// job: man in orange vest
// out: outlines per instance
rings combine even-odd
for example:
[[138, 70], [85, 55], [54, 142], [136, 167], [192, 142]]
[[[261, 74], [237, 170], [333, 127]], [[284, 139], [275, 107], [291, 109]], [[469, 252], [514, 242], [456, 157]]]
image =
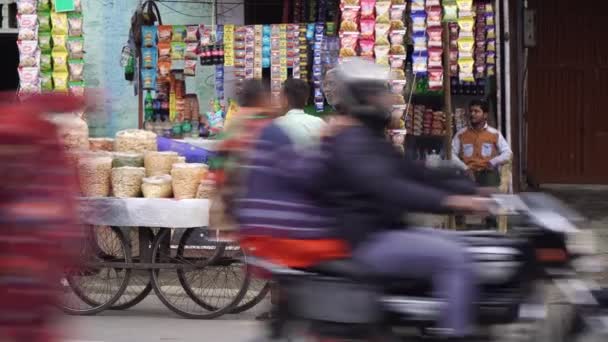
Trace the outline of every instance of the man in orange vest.
[[469, 174], [470, 177], [476, 181], [479, 186], [486, 187], [498, 187], [500, 184], [500, 178], [499, 167], [508, 162], [512, 156], [512, 152], [507, 141], [498, 130], [488, 125], [488, 114], [489, 110], [487, 102], [480, 100], [474, 100], [469, 104], [470, 116], [470, 126], [459, 131], [454, 137], [452, 144], [452, 159]]

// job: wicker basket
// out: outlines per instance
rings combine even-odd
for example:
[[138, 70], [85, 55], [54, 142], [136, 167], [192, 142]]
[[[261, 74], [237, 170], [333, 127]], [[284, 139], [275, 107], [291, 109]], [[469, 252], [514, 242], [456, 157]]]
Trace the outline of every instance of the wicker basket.
[[163, 175], [170, 174], [172, 167], [177, 161], [179, 156], [176, 152], [147, 152], [144, 156], [144, 164], [146, 171], [146, 175], [147, 177]]
[[172, 177], [168, 175], [163, 175], [161, 176], [157, 176], [145, 178], [142, 181], [142, 191], [145, 198], [169, 198], [173, 196], [172, 189]]
[[183, 163], [181, 164], [175, 163], [171, 171], [172, 181], [174, 195], [176, 199], [191, 199], [196, 197], [197, 191], [202, 180], [206, 174], [208, 169], [207, 165], [195, 163]]
[[124, 198], [140, 197], [142, 192], [142, 181], [145, 176], [145, 169], [140, 167], [133, 167], [125, 166], [127, 167], [112, 168], [112, 189], [115, 197]]
[[149, 151], [156, 151], [157, 147], [156, 134], [152, 132], [141, 130], [132, 129], [128, 130], [124, 130], [117, 133], [114, 143], [114, 150], [118, 152], [126, 152], [143, 153]]

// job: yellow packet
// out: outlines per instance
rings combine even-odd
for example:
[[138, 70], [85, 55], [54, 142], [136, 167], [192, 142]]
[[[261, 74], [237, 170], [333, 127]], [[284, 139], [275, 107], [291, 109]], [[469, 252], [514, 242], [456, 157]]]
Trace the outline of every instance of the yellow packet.
[[53, 76], [54, 90], [59, 91], [68, 91], [68, 80], [69, 76], [67, 72], [63, 72], [55, 71], [54, 73], [53, 71]]
[[68, 26], [69, 28], [67, 13], [61, 13], [51, 12], [52, 34], [57, 35], [67, 35], [68, 33]]
[[53, 70], [56, 72], [68, 72], [68, 65], [67, 61], [68, 57], [68, 53], [65, 51], [52, 51], [53, 66]]

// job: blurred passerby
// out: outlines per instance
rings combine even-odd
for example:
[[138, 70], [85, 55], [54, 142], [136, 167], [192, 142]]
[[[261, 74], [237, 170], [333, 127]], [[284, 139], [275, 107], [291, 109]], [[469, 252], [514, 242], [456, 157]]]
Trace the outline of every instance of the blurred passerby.
[[75, 171], [68, 163], [55, 126], [43, 117], [43, 112], [72, 112], [82, 107], [83, 101], [66, 95], [45, 95], [34, 97], [21, 104], [7, 100], [0, 104], [0, 152], [2, 156], [0, 167], [0, 278], [0, 340], [36, 342], [57, 341], [60, 335], [54, 324], [56, 319], [53, 314], [60, 298], [58, 291], [62, 275], [65, 269], [76, 265], [82, 235], [77, 225], [75, 197], [78, 191]]

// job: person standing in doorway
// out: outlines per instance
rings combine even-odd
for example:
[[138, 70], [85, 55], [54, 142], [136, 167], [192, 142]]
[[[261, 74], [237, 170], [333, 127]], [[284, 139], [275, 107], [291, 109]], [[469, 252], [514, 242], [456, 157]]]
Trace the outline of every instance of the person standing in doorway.
[[[488, 125], [488, 121], [489, 107], [486, 101], [480, 100], [474, 100], [469, 104], [470, 116], [470, 126], [461, 130], [454, 136], [452, 143], [452, 160], [468, 174], [468, 176], [476, 182], [479, 187], [498, 188], [501, 182], [500, 167], [508, 162], [512, 156], [512, 152], [508, 143], [498, 130]], [[487, 217], [485, 223], [487, 227], [496, 227], [497, 223], [495, 218]], [[464, 217], [457, 217], [457, 222], [459, 225], [464, 223]]]

